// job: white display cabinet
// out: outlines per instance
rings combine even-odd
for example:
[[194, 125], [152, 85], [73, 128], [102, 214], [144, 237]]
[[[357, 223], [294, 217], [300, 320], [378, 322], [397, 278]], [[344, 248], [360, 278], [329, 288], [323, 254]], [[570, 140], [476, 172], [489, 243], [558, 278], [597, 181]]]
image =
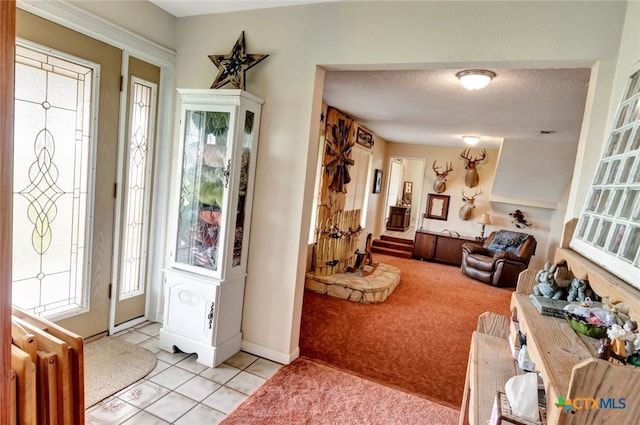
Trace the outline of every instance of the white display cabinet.
[[210, 367], [216, 366], [241, 349], [241, 325], [255, 168], [262, 100], [242, 90], [178, 89], [181, 102], [180, 143], [178, 173], [176, 180], [178, 196], [173, 205], [175, 237], [172, 253], [173, 261], [170, 268], [165, 270], [165, 303], [163, 325], [159, 337], [159, 348], [173, 352], [197, 353], [197, 361]]

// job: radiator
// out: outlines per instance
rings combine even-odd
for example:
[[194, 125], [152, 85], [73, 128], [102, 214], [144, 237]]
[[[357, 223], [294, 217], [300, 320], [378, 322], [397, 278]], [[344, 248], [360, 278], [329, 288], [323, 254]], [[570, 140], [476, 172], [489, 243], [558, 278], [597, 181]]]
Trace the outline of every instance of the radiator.
[[16, 374], [16, 424], [28, 425], [84, 425], [84, 379], [83, 342], [82, 338], [50, 322], [29, 314], [14, 307], [12, 319], [12, 352], [16, 353], [16, 367], [12, 367]]

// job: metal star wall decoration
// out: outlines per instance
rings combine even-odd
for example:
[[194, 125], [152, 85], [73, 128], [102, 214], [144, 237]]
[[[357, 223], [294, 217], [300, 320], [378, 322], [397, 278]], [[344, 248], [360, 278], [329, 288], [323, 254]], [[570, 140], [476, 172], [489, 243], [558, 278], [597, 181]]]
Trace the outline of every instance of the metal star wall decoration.
[[270, 55], [258, 54], [249, 54], [245, 53], [244, 35], [243, 31], [229, 54], [223, 55], [208, 55], [209, 59], [215, 64], [219, 71], [211, 87], [213, 89], [219, 88], [229, 83], [242, 90], [245, 90], [245, 75], [246, 71]]

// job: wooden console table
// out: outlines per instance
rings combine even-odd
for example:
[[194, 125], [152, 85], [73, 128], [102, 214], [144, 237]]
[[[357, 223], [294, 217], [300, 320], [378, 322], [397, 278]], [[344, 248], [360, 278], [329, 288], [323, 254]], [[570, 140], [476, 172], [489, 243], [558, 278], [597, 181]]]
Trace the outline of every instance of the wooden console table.
[[[510, 323], [510, 332], [484, 332], [480, 328], [473, 334], [459, 424], [485, 424], [490, 415], [494, 397], [497, 391], [504, 391], [504, 385], [510, 377], [523, 372], [514, 367], [514, 361], [510, 354], [510, 346], [513, 342], [518, 328], [526, 337], [530, 357], [543, 378], [546, 397], [547, 424], [604, 425], [610, 424], [635, 425], [640, 414], [640, 368], [611, 363], [597, 358], [596, 351], [597, 339], [581, 335], [575, 332], [564, 319], [541, 315], [531, 302], [529, 297], [535, 284], [536, 271], [528, 269], [520, 274], [516, 291], [512, 296], [511, 304], [512, 318], [501, 317]], [[632, 318], [638, 320], [640, 292], [575, 252], [567, 248], [561, 248], [556, 251], [555, 262], [565, 261], [575, 276], [588, 279], [594, 290], [601, 296], [626, 303], [629, 307]], [[561, 395], [566, 400], [577, 400], [576, 407], [567, 413], [555, 405]], [[586, 408], [584, 403], [591, 403], [591, 399], [598, 403], [598, 408]]]
[[411, 207], [407, 206], [391, 206], [389, 209], [389, 218], [386, 226], [387, 230], [400, 231], [406, 231], [410, 227], [410, 223]]
[[417, 230], [415, 234], [414, 243], [413, 256], [420, 259], [432, 260], [460, 266], [462, 259], [462, 245], [469, 242], [478, 243], [482, 242], [470, 237], [457, 237], [440, 233]]

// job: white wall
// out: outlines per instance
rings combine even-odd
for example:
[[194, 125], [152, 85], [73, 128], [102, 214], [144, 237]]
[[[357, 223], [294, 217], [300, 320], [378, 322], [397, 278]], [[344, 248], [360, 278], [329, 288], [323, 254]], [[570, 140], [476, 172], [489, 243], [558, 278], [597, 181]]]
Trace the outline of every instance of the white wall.
[[80, 0], [67, 2], [92, 14], [117, 25], [171, 50], [175, 50], [175, 28], [176, 18], [148, 1], [118, 1], [96, 0]]
[[[210, 86], [217, 71], [206, 55], [229, 52], [241, 31], [245, 31], [247, 52], [271, 54], [268, 58], [247, 73], [247, 90], [265, 99], [262, 121], [243, 324], [245, 346], [260, 354], [280, 361], [292, 359], [297, 353], [309, 218], [312, 204], [314, 169], [317, 157], [317, 145], [323, 72], [317, 72], [317, 65], [338, 69], [345, 65], [385, 64], [399, 68], [420, 65], [430, 67], [502, 66], [543, 67], [599, 65], [594, 77], [593, 105], [588, 111], [582, 143], [585, 149], [601, 145], [625, 7], [624, 3], [612, 2], [346, 2], [177, 19], [177, 63], [176, 82], [178, 87], [205, 88]], [[586, 194], [576, 191], [571, 202], [581, 204]], [[470, 224], [463, 232], [474, 234], [478, 230]], [[451, 212], [456, 212], [459, 204], [453, 204]]]

